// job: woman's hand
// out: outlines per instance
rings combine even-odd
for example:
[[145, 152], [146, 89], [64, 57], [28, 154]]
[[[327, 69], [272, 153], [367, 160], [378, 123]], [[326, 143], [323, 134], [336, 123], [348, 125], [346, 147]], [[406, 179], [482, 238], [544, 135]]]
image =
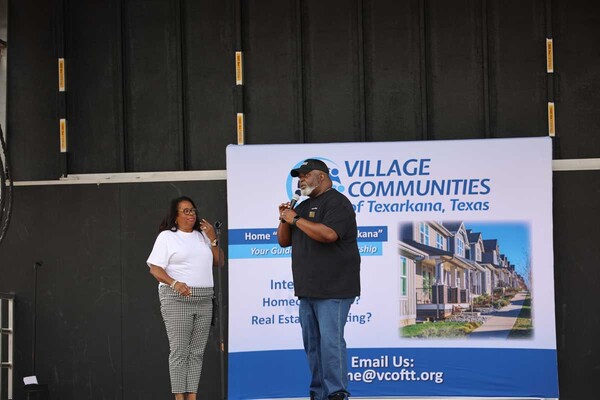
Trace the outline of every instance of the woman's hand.
[[186, 297], [191, 295], [191, 288], [184, 282], [179, 282], [179, 281], [175, 284], [174, 289], [176, 291], [181, 295]]
[[201, 219], [199, 222], [200, 228], [206, 235], [212, 243], [217, 237], [213, 225], [205, 219]]

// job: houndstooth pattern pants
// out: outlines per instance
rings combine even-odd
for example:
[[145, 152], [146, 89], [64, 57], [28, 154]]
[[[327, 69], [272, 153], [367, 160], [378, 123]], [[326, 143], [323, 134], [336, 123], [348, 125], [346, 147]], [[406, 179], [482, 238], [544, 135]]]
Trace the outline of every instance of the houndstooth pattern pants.
[[212, 315], [212, 306], [213, 288], [191, 288], [192, 294], [188, 297], [184, 297], [166, 285], [159, 285], [159, 297], [161, 305], [161, 312], [165, 325], [170, 346], [169, 365], [172, 393], [197, 393], [202, 367], [204, 352], [208, 339]]

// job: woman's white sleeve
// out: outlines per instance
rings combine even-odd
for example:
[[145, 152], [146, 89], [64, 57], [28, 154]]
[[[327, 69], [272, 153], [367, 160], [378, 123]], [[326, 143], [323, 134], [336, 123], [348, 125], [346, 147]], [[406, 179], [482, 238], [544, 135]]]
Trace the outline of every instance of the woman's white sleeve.
[[151, 253], [147, 261], [148, 266], [154, 265], [159, 267], [166, 268], [169, 262], [168, 239], [166, 234], [163, 234], [166, 232], [162, 232], [158, 236], [155, 242]]

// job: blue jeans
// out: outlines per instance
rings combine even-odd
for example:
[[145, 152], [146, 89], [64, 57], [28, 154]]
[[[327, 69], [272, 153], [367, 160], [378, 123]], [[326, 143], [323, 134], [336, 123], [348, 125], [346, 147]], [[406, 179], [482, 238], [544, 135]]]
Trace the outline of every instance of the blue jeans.
[[354, 302], [355, 298], [334, 299], [300, 298], [299, 314], [304, 345], [312, 377], [310, 385], [311, 397], [317, 400], [326, 400], [331, 394], [344, 393], [346, 398], [349, 393], [347, 389], [348, 382], [347, 371], [348, 373], [346, 343], [344, 339], [344, 329], [351, 304]]

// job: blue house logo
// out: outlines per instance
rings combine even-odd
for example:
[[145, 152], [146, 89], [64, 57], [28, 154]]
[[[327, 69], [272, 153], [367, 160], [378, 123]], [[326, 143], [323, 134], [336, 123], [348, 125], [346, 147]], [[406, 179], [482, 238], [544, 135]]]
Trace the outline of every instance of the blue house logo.
[[[329, 174], [333, 184], [333, 188], [340, 192], [344, 193], [345, 187], [340, 178], [340, 169], [337, 164], [333, 161], [329, 159], [322, 157], [314, 157], [306, 157], [320, 160], [326, 163], [328, 167], [330, 172]], [[298, 189], [298, 185], [299, 181], [298, 178], [293, 178], [288, 172], [286, 183], [286, 191], [289, 199], [293, 198], [294, 192]], [[304, 159], [297, 162], [290, 170], [297, 168], [301, 166], [305, 159]]]

